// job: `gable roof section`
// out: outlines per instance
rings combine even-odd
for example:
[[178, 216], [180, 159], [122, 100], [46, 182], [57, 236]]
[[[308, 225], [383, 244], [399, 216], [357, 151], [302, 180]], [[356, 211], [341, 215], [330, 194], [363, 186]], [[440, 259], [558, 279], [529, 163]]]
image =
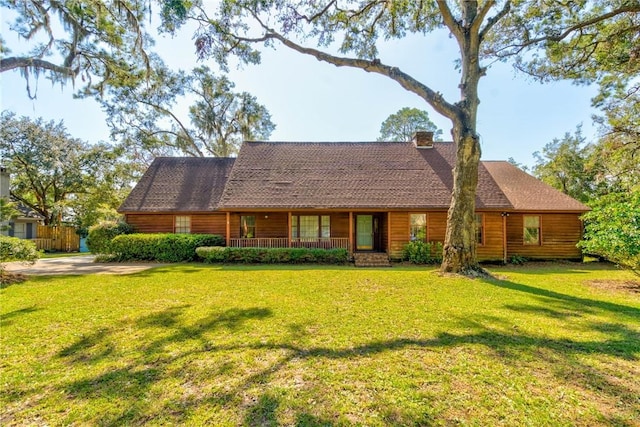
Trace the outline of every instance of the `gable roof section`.
[[[328, 209], [351, 208], [356, 209], [449, 208], [453, 179], [451, 173], [455, 156], [455, 146], [451, 143], [435, 143], [432, 149], [418, 149], [412, 143], [398, 142], [338, 142], [334, 143], [266, 142], [245, 142], [241, 149], [219, 205], [223, 209], [302, 209], [317, 208]], [[479, 175], [477, 207], [503, 209], [512, 207], [491, 176], [481, 165]]]
[[234, 158], [177, 158], [161, 157], [155, 159], [119, 209], [119, 212], [207, 212], [216, 210], [226, 182], [234, 162]]
[[578, 201], [519, 169], [510, 163], [503, 161], [483, 161], [484, 166], [499, 187], [501, 192], [506, 196], [512, 205], [514, 210], [529, 211], [554, 211], [585, 212], [590, 209]]

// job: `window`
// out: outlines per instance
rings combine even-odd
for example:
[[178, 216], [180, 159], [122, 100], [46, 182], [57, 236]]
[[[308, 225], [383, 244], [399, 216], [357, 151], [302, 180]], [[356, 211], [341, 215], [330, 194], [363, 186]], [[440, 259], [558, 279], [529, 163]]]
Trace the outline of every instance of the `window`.
[[328, 215], [316, 216], [318, 215], [310, 216], [300, 216], [294, 215], [292, 218], [291, 230], [292, 234], [292, 238], [301, 239], [307, 239], [330, 238], [330, 216]]
[[484, 215], [482, 214], [476, 214], [475, 216], [476, 228], [476, 242], [479, 246], [484, 244]]
[[244, 216], [244, 215], [240, 217], [240, 234], [242, 238], [256, 238], [256, 216]]
[[419, 240], [422, 241], [426, 241], [427, 236], [426, 229], [426, 214], [410, 214], [410, 240], [413, 241]]
[[191, 217], [189, 216], [176, 216], [175, 219], [175, 233], [190, 233], [191, 231]]
[[540, 216], [524, 216], [524, 244], [531, 245], [540, 245]]
[[14, 223], [13, 228], [13, 236], [17, 238], [25, 239], [26, 237], [26, 224], [17, 222], [18, 223]]

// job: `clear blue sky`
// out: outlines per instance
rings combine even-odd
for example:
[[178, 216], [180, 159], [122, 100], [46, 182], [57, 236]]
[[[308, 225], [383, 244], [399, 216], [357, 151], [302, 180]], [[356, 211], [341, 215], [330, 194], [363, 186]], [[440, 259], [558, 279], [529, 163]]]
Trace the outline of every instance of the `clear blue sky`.
[[[236, 84], [236, 89], [252, 93], [269, 111], [276, 126], [270, 140], [295, 141], [369, 141], [378, 138], [380, 125], [386, 117], [404, 107], [414, 107], [427, 110], [435, 123], [444, 130], [444, 139], [450, 139], [450, 122], [436, 113], [421, 99], [387, 78], [355, 69], [339, 68], [279, 47], [265, 51], [262, 64], [238, 69], [232, 67], [230, 77]], [[595, 93], [595, 87], [574, 86], [569, 82], [540, 84], [521, 74], [515, 72], [510, 64], [492, 64], [486, 77], [481, 80], [478, 130], [481, 136], [483, 160], [499, 160], [511, 157], [520, 162], [531, 165], [533, 161], [532, 153], [582, 123], [584, 136], [595, 139], [591, 116], [597, 112], [590, 107], [590, 99]], [[25, 87], [27, 83], [18, 71], [1, 73], [1, 108], [29, 117], [42, 117], [47, 120], [63, 120], [71, 135], [92, 142], [109, 141], [109, 132], [104, 115], [95, 101], [73, 99], [73, 86], [53, 86], [44, 78], [30, 80], [32, 86], [38, 85], [37, 100], [29, 100]], [[412, 37], [388, 43], [380, 47], [380, 58], [383, 63], [396, 66], [441, 93], [452, 103], [458, 99], [459, 74], [454, 67], [458, 49], [453, 39], [442, 31], [428, 38]], [[171, 67], [189, 69], [197, 65], [191, 30], [185, 29], [175, 38], [156, 37], [156, 50]], [[24, 49], [24, 43], [19, 45], [8, 29], [7, 16], [2, 16], [2, 36], [15, 54]], [[177, 106], [184, 116], [188, 104]], [[214, 70], [218, 67], [212, 62], [204, 62]]]

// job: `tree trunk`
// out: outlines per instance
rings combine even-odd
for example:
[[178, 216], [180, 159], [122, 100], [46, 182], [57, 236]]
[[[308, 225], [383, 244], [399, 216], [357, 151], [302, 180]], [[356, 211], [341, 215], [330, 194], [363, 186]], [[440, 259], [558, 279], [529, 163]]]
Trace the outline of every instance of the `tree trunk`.
[[[456, 37], [461, 50], [461, 75], [460, 90], [461, 100], [456, 104], [460, 109], [458, 115], [451, 117], [453, 124], [453, 138], [457, 148], [456, 162], [453, 172], [454, 178], [452, 196], [447, 218], [447, 225], [443, 250], [442, 272], [450, 272], [473, 276], [486, 274], [478, 265], [476, 253], [476, 237], [475, 204], [478, 176], [478, 169], [481, 152], [477, 130], [477, 112], [480, 101], [478, 95], [479, 81], [484, 72], [479, 63], [480, 29], [482, 18], [478, 16], [478, 1], [467, 1], [462, 4], [462, 23], [454, 22], [447, 11], [445, 21]], [[492, 4], [487, 2], [481, 14], [485, 16]]]
[[447, 219], [447, 227], [444, 246], [443, 261], [441, 267], [441, 272], [453, 272], [468, 275], [474, 275], [481, 271], [477, 263], [476, 252], [475, 225], [475, 202], [478, 177], [478, 166], [481, 152], [477, 136], [470, 134], [459, 136], [460, 132], [454, 131], [457, 148], [456, 164], [453, 171], [454, 179], [452, 197]]

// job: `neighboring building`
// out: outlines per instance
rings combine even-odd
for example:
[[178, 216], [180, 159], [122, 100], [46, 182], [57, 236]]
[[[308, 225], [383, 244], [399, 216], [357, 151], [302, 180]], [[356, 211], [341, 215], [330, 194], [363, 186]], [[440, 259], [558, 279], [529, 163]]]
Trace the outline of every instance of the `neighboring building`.
[[8, 226], [7, 230], [3, 229], [0, 234], [7, 235], [24, 239], [33, 239], [37, 237], [37, 226], [42, 223], [43, 217], [39, 214], [23, 204], [17, 201], [10, 196], [10, 175], [4, 167], [0, 167], [0, 197], [15, 203], [15, 207], [20, 213], [17, 217], [2, 225]]
[[[159, 158], [154, 161], [119, 210], [139, 232], [212, 233], [225, 236], [228, 246], [347, 248], [351, 253], [365, 251], [387, 253], [392, 260], [400, 258], [405, 244], [416, 239], [443, 242], [453, 182], [452, 171], [455, 158], [454, 143], [433, 142], [428, 132], [418, 133], [413, 143], [397, 142], [340, 142], [332, 143], [244, 142], [237, 158]], [[484, 161], [480, 163], [476, 205], [478, 256], [479, 260], [505, 260], [514, 255], [530, 258], [578, 258], [582, 255], [576, 245], [581, 238], [583, 229], [580, 217], [589, 208], [504, 161]]]

